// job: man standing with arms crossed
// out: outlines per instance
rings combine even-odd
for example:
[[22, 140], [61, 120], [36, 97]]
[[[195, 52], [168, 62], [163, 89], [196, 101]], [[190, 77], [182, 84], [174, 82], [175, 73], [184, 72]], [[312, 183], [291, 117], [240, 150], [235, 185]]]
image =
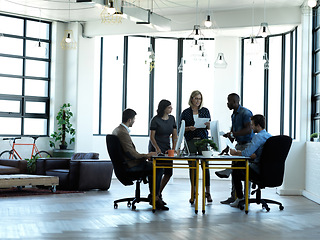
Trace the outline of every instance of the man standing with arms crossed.
[[[235, 145], [236, 150], [243, 151], [249, 144], [254, 134], [250, 126], [251, 121], [251, 117], [253, 116], [252, 112], [246, 108], [240, 105], [240, 99], [239, 95], [235, 93], [232, 93], [228, 95], [227, 101], [228, 99], [227, 105], [230, 110], [234, 110], [231, 116], [232, 124], [231, 131], [222, 136], [227, 137], [232, 141], [236, 140], [237, 144]], [[228, 199], [220, 202], [222, 204], [228, 204], [233, 203], [236, 199], [236, 193], [235, 188], [233, 183], [232, 188], [231, 195]], [[228, 178], [233, 170], [231, 169], [226, 169], [224, 170], [215, 172], [216, 175], [221, 178]], [[223, 153], [227, 153], [229, 149], [228, 147], [221, 152]], [[232, 164], [234, 165], [234, 161]]]

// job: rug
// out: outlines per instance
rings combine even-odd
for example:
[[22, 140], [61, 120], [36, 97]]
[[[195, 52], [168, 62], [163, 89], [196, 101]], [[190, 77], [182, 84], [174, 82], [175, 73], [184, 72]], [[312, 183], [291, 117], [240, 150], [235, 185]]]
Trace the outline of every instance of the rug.
[[52, 193], [50, 189], [42, 188], [38, 188], [34, 187], [30, 188], [30, 187], [19, 189], [15, 187], [11, 187], [13, 188], [1, 189], [0, 190], [0, 197], [12, 197], [38, 195], [49, 195], [60, 194], [79, 193], [83, 193], [83, 191], [72, 191], [58, 190], [57, 189], [55, 193]]

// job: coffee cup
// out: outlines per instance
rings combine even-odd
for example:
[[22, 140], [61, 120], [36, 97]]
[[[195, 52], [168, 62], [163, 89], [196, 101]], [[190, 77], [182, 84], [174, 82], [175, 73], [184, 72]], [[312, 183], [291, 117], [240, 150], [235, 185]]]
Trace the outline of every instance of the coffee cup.
[[169, 158], [170, 157], [174, 157], [174, 150], [169, 150], [167, 151], [168, 153]]

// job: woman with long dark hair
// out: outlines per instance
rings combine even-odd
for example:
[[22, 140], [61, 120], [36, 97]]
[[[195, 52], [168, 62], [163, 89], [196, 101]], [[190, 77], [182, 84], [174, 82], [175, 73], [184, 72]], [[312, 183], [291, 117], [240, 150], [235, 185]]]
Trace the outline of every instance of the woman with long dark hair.
[[[176, 142], [177, 138], [177, 128], [175, 118], [171, 115], [172, 109], [171, 102], [167, 100], [163, 99], [159, 103], [157, 111], [157, 115], [152, 118], [150, 125], [150, 133], [149, 152], [157, 152], [157, 154], [164, 154], [171, 149], [175, 149]], [[164, 168], [164, 175], [161, 182], [159, 193], [160, 197], [163, 190], [170, 179], [173, 172], [172, 168]], [[171, 167], [173, 163], [171, 159], [164, 162], [167, 165], [171, 165]], [[170, 138], [172, 135], [172, 148]]]

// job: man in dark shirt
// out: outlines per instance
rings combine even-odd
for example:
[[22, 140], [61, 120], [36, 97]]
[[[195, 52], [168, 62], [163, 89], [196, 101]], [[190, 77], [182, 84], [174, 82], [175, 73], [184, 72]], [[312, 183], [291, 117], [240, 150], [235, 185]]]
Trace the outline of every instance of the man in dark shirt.
[[[224, 137], [228, 137], [233, 143], [234, 139], [237, 143], [235, 148], [240, 151], [244, 150], [249, 144], [254, 134], [252, 130], [250, 125], [251, 121], [251, 117], [253, 116], [252, 112], [246, 108], [240, 105], [240, 99], [239, 95], [235, 93], [232, 93], [228, 95], [227, 101], [228, 99], [227, 105], [229, 109], [234, 111], [231, 116], [232, 124], [231, 131], [223, 135]], [[231, 196], [226, 200], [220, 202], [223, 204], [230, 204], [236, 200], [236, 194], [234, 185], [232, 183], [232, 187]], [[233, 170], [231, 169], [224, 170], [215, 172], [218, 177], [223, 178], [228, 178]], [[222, 153], [227, 153], [229, 149], [228, 150], [228, 146]]]

